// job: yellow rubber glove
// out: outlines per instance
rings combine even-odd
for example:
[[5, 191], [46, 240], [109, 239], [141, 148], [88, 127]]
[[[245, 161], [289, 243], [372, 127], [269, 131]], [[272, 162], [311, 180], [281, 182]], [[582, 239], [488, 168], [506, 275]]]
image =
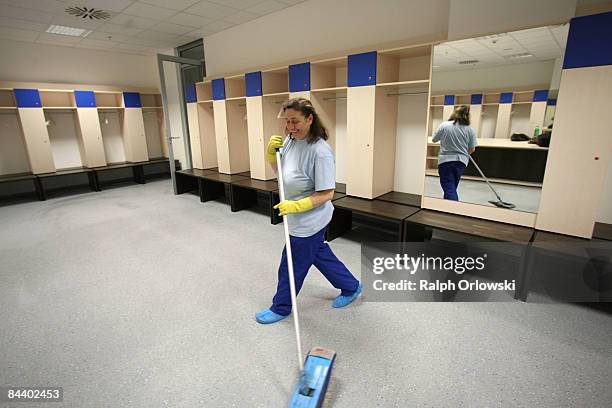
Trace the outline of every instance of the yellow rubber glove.
[[266, 154], [266, 160], [271, 164], [276, 163], [276, 149], [283, 147], [283, 140], [282, 136], [276, 135], [272, 135], [269, 140], [267, 147]]
[[299, 213], [307, 211], [313, 208], [313, 203], [311, 197], [307, 197], [296, 201], [292, 200], [283, 200], [278, 204], [274, 206], [274, 209], [278, 209], [280, 213], [280, 217], [288, 214]]

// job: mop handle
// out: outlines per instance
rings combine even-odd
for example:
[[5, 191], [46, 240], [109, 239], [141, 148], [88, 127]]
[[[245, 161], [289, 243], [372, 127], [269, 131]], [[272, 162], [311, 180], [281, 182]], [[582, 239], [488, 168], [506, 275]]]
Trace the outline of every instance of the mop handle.
[[497, 193], [484, 174], [478, 165], [472, 157], [468, 153], [468, 156], [470, 160], [474, 165], [477, 169], [482, 177], [491, 189], [496, 196], [500, 202], [503, 201]]
[[[290, 284], [291, 300], [293, 308], [294, 328], [295, 326], [296, 339], [298, 355], [299, 367], [301, 373], [303, 370], [303, 360], [299, 325], [297, 301], [292, 255], [287, 215], [283, 215], [283, 221], [285, 237], [288, 268], [289, 280]], [[285, 199], [282, 168], [280, 151], [278, 149], [276, 152], [278, 179], [280, 201], [286, 200]]]

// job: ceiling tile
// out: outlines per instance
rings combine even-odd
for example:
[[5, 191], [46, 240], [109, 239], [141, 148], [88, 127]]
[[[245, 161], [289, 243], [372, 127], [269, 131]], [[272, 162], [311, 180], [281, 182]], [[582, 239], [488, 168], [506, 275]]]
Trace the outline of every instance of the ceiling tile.
[[225, 17], [223, 20], [236, 24], [241, 24], [250, 21], [259, 17], [259, 16], [255, 14], [242, 11], [238, 12], [238, 13]]
[[179, 36], [174, 34], [164, 33], [152, 30], [146, 30], [136, 35], [136, 37], [149, 39], [168, 42], [173, 43], [178, 40]]
[[306, 0], [279, 0], [279, 1], [288, 5], [295, 5], [303, 2]]
[[219, 32], [235, 25], [235, 24], [228, 22], [219, 20], [214, 22], [213, 22], [204, 26], [203, 28], [213, 32]]
[[254, 6], [244, 9], [248, 12], [254, 13], [260, 15], [264, 15], [269, 14], [274, 12], [289, 7], [285, 4], [277, 1], [271, 0], [267, 0]]
[[41, 33], [35, 42], [40, 43], [56, 44], [67, 45], [74, 45], [79, 42], [84, 38], [80, 37], [75, 37], [45, 33]]
[[214, 3], [233, 8], [238, 10], [242, 10], [256, 5], [256, 4], [261, 3], [266, 0], [208, 0], [213, 3]]
[[27, 9], [5, 5], [0, 8], [0, 16], [9, 17], [31, 21], [43, 23], [47, 23], [51, 20], [52, 16], [51, 14], [34, 10]]
[[176, 10], [169, 9], [138, 2], [135, 2], [130, 6], [123, 11], [123, 13], [136, 16], [141, 17], [159, 20], [164, 19], [176, 14]]
[[133, 0], [61, 0], [69, 6], [77, 6], [94, 8], [117, 13], [122, 11], [129, 6], [135, 1]]
[[157, 48], [151, 47], [146, 47], [137, 45], [121, 43], [116, 45], [113, 49], [124, 50], [129, 51], [133, 51], [144, 54], [148, 54], [152, 55], [156, 53], [157, 53]]
[[171, 9], [178, 11], [182, 10], [196, 3], [201, 0], [171, 0], [173, 1], [165, 0], [140, 0], [140, 2], [145, 3], [151, 5], [163, 7]]
[[120, 34], [130, 36], [134, 35], [142, 31], [142, 29], [135, 28], [131, 27], [125, 27], [120, 25], [109, 23], [107, 23], [98, 28], [99, 31], [115, 34]]
[[130, 28], [147, 29], [157, 24], [159, 22], [153, 19], [145, 18], [124, 14], [120, 14], [109, 20], [110, 23], [120, 25], [124, 27]]
[[4, 27], [0, 27], [0, 38], [27, 41], [34, 41], [41, 34], [34, 31], [17, 29], [17, 28], [2, 26]]
[[207, 1], [202, 1], [186, 9], [184, 12], [191, 14], [199, 15], [210, 18], [215, 19], [219, 19], [236, 13], [236, 9], [228, 7]]
[[63, 14], [66, 7], [66, 4], [60, 1], [54, 0], [22, 0], [16, 1], [4, 0], [0, 0], [0, 6], [4, 6], [6, 5], [19, 7], [34, 10], [51, 13], [58, 14]]
[[213, 23], [214, 19], [196, 15], [184, 13], [179, 13], [165, 20], [170, 23], [178, 24], [193, 27], [200, 27], [208, 23]]
[[117, 43], [115, 42], [92, 39], [88, 38], [82, 39], [78, 44], [78, 46], [86, 47], [105, 48], [110, 48], [114, 47]]
[[[93, 39], [114, 42], [122, 42], [130, 38], [129, 36], [118, 34], [114, 34], [100, 31], [96, 30], [91, 33], [86, 37], [89, 39]], [[111, 37], [109, 40], [109, 36]]]
[[131, 37], [126, 40], [120, 42], [122, 43], [147, 47], [153, 47], [157, 45], [161, 41], [155, 39], [147, 38], [133, 37]]
[[160, 32], [181, 35], [185, 34], [193, 30], [193, 27], [182, 25], [164, 22], [155, 25], [154, 29]]
[[10, 27], [17, 28], [23, 30], [27, 30], [40, 32], [44, 32], [49, 26], [49, 24], [46, 24], [28, 21], [17, 19], [5, 17], [0, 17], [0, 26]]

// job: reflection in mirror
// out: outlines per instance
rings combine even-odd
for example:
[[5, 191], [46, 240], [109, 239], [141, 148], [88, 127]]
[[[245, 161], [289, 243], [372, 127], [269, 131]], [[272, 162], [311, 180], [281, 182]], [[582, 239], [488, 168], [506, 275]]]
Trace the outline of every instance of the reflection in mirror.
[[568, 28], [567, 24], [525, 30], [439, 44], [434, 47], [428, 132], [425, 191], [426, 196], [532, 212], [538, 210], [560, 78]]

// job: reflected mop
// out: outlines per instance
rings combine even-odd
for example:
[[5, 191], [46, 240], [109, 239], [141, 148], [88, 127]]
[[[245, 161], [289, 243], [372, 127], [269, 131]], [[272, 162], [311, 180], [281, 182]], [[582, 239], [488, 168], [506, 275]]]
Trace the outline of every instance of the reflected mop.
[[515, 205], [511, 203], [503, 201], [489, 181], [484, 174], [471, 155], [468, 155], [468, 156], [470, 160], [474, 165], [477, 169], [482, 177], [498, 199], [497, 201], [490, 200], [489, 203], [490, 203], [498, 207], [510, 209], [515, 208]]
[[[308, 353], [305, 363], [302, 362], [301, 342], [299, 325], [297, 301], [291, 248], [287, 218], [285, 214], [283, 221], [285, 235], [288, 269], [295, 330], [300, 377], [294, 390], [289, 404], [289, 408], [316, 408], [321, 407], [324, 399], [332, 368], [336, 356], [336, 352], [320, 347], [315, 347]], [[282, 202], [285, 198], [282, 170], [281, 155], [277, 149], [276, 155], [278, 170], [278, 182], [280, 199]]]

